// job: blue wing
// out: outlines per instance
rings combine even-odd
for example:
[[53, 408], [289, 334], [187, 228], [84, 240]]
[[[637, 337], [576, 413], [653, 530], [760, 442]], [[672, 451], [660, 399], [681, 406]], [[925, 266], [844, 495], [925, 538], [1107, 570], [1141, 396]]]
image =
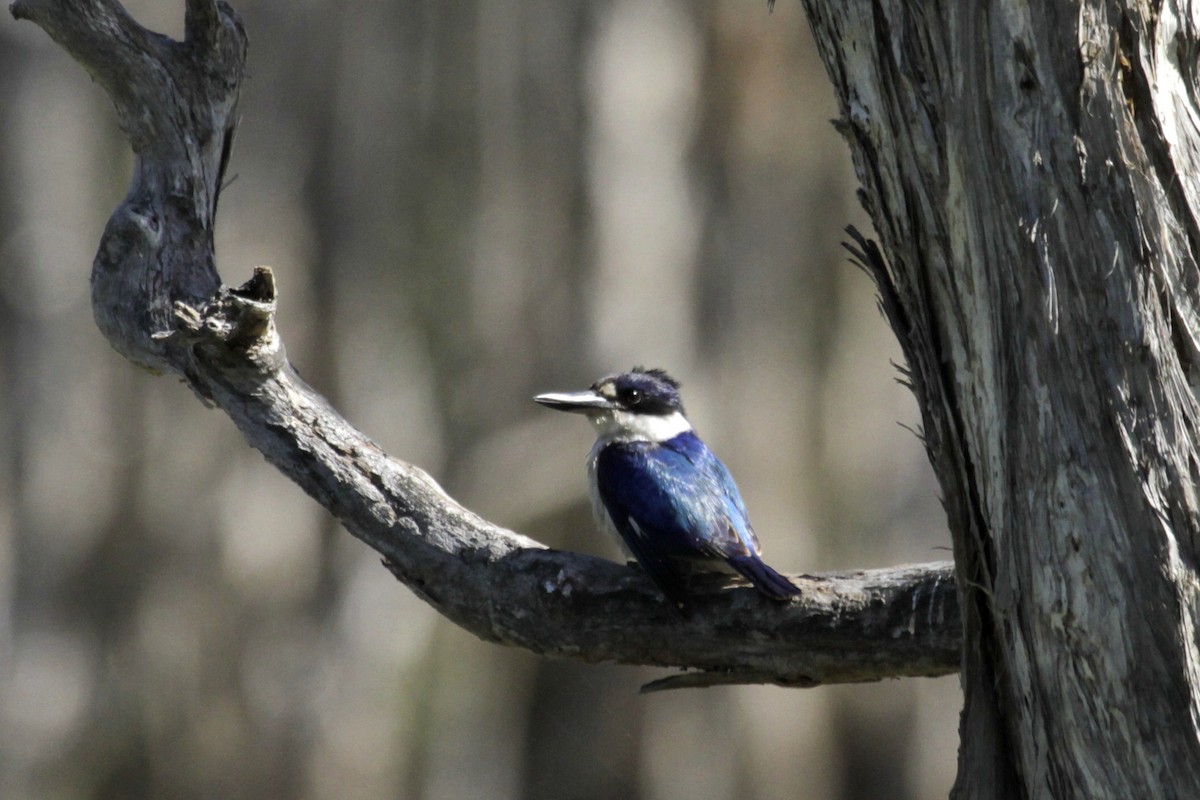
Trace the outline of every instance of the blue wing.
[[638, 442], [619, 442], [608, 445], [598, 454], [596, 466], [597, 489], [613, 523], [632, 553], [664, 592], [678, 603], [683, 603], [686, 572], [676, 563], [682, 560], [723, 560], [754, 583], [764, 593], [777, 598], [794, 595], [797, 589], [758, 558], [758, 542], [750, 525], [744, 503], [730, 473], [694, 433], [686, 432], [664, 443]]

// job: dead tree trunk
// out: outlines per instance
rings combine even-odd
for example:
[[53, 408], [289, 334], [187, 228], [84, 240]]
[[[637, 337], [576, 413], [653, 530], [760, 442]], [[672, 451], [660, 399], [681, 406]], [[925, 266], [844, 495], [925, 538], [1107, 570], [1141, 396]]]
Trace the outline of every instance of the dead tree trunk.
[[273, 328], [274, 283], [268, 270], [237, 291], [220, 287], [212, 254], [212, 231], [232, 130], [246, 41], [234, 12], [220, 0], [188, 0], [185, 42], [175, 43], [139, 28], [113, 0], [16, 0], [13, 14], [38, 22], [111, 94], [138, 158], [133, 186], [107, 227], [93, 270], [96, 320], [117, 349], [136, 362], [182, 376], [201, 397], [226, 411], [253, 445], [387, 559], [395, 574], [447, 616], [483, 637], [555, 655], [698, 667], [686, 682], [757, 680], [796, 685], [952, 670], [962, 610], [965, 702], [957, 795], [964, 797], [1195, 797], [1200, 791], [1197, 634], [1197, 403], [1190, 379], [1200, 357], [1200, 320], [1196, 313], [1200, 141], [1196, 89], [1198, 9], [1190, 6], [1003, 2], [982, 5], [804, 1], [843, 110], [840, 118], [891, 265], [865, 242], [859, 247], [906, 354], [954, 538], [959, 605], [946, 596], [952, 582], [941, 567], [807, 580], [805, 601], [788, 608], [767, 607], [746, 590], [718, 594], [687, 624], [673, 617], [639, 575], [614, 564], [551, 551], [462, 510], [417, 468], [389, 458], [296, 377]]
[[804, 2], [838, 96], [843, 130], [891, 268], [872, 262], [886, 314], [903, 346], [923, 413], [927, 449], [943, 488], [953, 539], [965, 627], [962, 743], [955, 796], [966, 798], [1183, 798], [1200, 796], [1200, 661], [1197, 651], [1200, 444], [1195, 383], [1200, 357], [1200, 224], [1200, 111], [1197, 94], [1200, 6], [1184, 3], [1001, 0], [993, 3]]

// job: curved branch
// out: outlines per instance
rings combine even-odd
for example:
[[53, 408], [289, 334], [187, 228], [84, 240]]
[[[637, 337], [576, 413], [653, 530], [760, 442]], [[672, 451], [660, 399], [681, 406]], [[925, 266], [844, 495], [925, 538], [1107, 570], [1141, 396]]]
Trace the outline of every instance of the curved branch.
[[245, 56], [246, 36], [235, 13], [223, 1], [189, 0], [185, 43], [179, 44], [143, 30], [112, 0], [16, 0], [12, 14], [37, 22], [108, 89], [139, 159], [129, 195], [110, 217], [92, 272], [94, 309], [98, 325], [116, 349], [135, 362], [181, 375], [202, 398], [225, 411], [254, 447], [338, 518], [350, 532], [383, 555], [385, 565], [410, 588], [447, 617], [481, 638], [572, 659], [681, 667], [696, 670], [653, 684], [649, 688], [755, 682], [796, 686], [946, 674], [958, 670], [961, 628], [953, 570], [949, 563], [796, 578], [804, 594], [794, 604], [774, 604], [747, 587], [720, 586], [696, 599], [696, 613], [684, 621], [637, 569], [579, 554], [560, 552], [489, 523], [456, 503], [422, 470], [389, 457], [293, 372], [274, 326], [276, 291], [272, 272], [263, 266], [238, 290], [220, 286], [213, 262], [212, 229], [221, 178], [232, 141], [235, 106]]

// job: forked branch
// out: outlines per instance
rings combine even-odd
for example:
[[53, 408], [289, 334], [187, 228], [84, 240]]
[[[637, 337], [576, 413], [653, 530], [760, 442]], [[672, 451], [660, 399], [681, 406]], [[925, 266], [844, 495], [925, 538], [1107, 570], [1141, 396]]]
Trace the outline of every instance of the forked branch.
[[489, 523], [456, 503], [418, 467], [390, 458], [294, 373], [274, 327], [276, 287], [270, 270], [262, 267], [238, 290], [220, 285], [212, 248], [217, 201], [232, 142], [247, 39], [237, 14], [222, 0], [188, 0], [185, 42], [175, 42], [141, 28], [114, 0], [16, 0], [13, 16], [36, 22], [90, 72], [112, 97], [138, 159], [131, 190], [106, 227], [92, 271], [94, 310], [98, 325], [115, 348], [135, 363], [182, 376], [201, 398], [227, 412], [249, 443], [337, 517], [351, 533], [375, 549], [398, 578], [448, 618], [484, 639], [587, 662], [610, 661], [680, 667], [690, 671], [654, 684], [652, 688], [752, 682], [799, 686], [952, 673], [958, 669], [961, 628], [952, 565], [945, 563], [796, 578], [804, 595], [789, 605], [772, 604], [747, 587], [723, 588], [698, 598], [695, 615], [683, 620], [636, 568], [556, 550]]

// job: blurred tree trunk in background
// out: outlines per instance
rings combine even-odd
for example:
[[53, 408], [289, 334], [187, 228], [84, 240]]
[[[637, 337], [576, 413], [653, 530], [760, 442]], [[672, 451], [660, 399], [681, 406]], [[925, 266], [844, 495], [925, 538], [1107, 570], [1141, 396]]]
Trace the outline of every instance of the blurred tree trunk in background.
[[[836, 109], [798, 7], [752, 10], [739, 0], [587, 3], [403, 2], [346, 8], [326, 2], [286, 4], [239, 2], [252, 42], [231, 186], [222, 194], [217, 254], [231, 281], [257, 263], [273, 264], [284, 294], [280, 324], [296, 367], [382, 446], [428, 468], [465, 505], [554, 546], [616, 556], [593, 529], [583, 487], [587, 429], [539, 412], [528, 397], [645, 361], [684, 376], [692, 417], [739, 477], [759, 531], [780, 567], [803, 571], [928, 560], [947, 539], [923, 455], [896, 420], [913, 421], [915, 406], [886, 365], [900, 355], [860, 275], [846, 265], [836, 234], [857, 212], [852, 173], [828, 119]], [[940, 794], [951, 781], [959, 693], [954, 678], [792, 692], [754, 686], [636, 696], [657, 671], [551, 662], [479, 641], [439, 619], [225, 425], [173, 384], [132, 370], [97, 336], [87, 305], [87, 272], [104, 219], [126, 190], [130, 163], [104, 96], [36, 30], [0, 23], [1, 130], [0, 247], [6, 447], [0, 548], [5, 614], [0, 634], [0, 797], [65, 796], [531, 798], [879, 797], [871, 775], [897, 800]], [[126, 5], [148, 27], [178, 37], [180, 7], [147, 0]]]
[[1005, 0], [987, 5], [806, 1], [839, 100], [844, 131], [891, 266], [873, 265], [886, 313], [904, 348], [924, 417], [924, 433], [949, 514], [966, 623], [962, 741], [955, 795], [964, 798], [1185, 798], [1200, 794], [1200, 494], [1200, 410], [1195, 389], [1200, 367], [1200, 105], [1197, 90], [1200, 8], [1193, 5]]
[[[645, 360], [696, 377], [692, 411], [740, 476], [770, 550], [816, 569], [825, 557], [856, 565], [930, 547], [912, 531], [939, 529], [928, 511], [915, 510], [911, 460], [881, 447], [878, 424], [905, 415], [883, 389], [865, 403], [846, 365], [881, 356], [827, 255], [848, 189], [828, 151], [812, 152], [823, 118], [787, 90], [816, 84], [800, 38], [750, 34], [743, 6], [614, 0], [608, 3], [396, 3], [345, 12], [317, 1], [288, 9], [246, 2], [249, 29], [263, 32], [246, 93], [243, 180], [221, 198], [230, 225], [223, 264], [280, 263], [281, 285], [297, 294], [280, 321], [299, 367], [388, 448], [428, 466], [471, 508], [565, 546], [586, 523], [578, 465], [586, 448], [528, 407], [529, 394]], [[746, 690], [638, 700], [621, 672], [553, 664], [470, 640], [431, 616], [315, 508], [301, 503], [168, 386], [150, 383], [95, 349], [81, 273], [95, 237], [62, 233], [92, 229], [122, 189], [110, 133], [97, 133], [97, 98], [39, 61], [37, 69], [0, 71], [4, 107], [21, 109], [0, 136], [7, 170], [0, 180], [6, 439], [0, 559], [6, 614], [0, 629], [0, 795], [15, 796], [699, 797], [925, 795], [910, 764], [948, 760], [952, 744], [929, 745], [920, 684], [811, 693]], [[1200, 172], [1197, 10], [1167, 5], [998, 2], [985, 6], [805, 0], [870, 209], [892, 263], [867, 259], [911, 373], [950, 522], [967, 624], [957, 794], [963, 797], [1192, 797], [1200, 786], [1197, 612], [1198, 426]]]

